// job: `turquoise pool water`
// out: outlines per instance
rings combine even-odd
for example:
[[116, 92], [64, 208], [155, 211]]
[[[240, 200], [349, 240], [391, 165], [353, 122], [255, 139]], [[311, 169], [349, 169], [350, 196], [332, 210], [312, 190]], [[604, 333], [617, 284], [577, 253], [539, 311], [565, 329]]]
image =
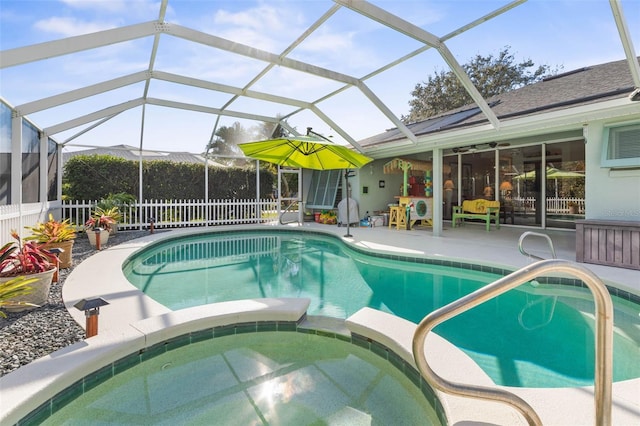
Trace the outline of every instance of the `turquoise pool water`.
[[[166, 241], [144, 249], [127, 262], [124, 269], [129, 281], [154, 299], [173, 310], [209, 303], [257, 297], [304, 297], [312, 299], [308, 314], [346, 318], [365, 306], [388, 312], [417, 323], [428, 313], [501, 277], [496, 273], [374, 256], [352, 250], [336, 238], [318, 234], [270, 230], [265, 231], [209, 233]], [[438, 326], [435, 331], [470, 355], [497, 384], [524, 387], [552, 387], [593, 385], [594, 341], [593, 305], [589, 291], [579, 287], [527, 284], [494, 299]], [[638, 321], [638, 305], [615, 297], [614, 381], [640, 377], [640, 325]]]
[[123, 425], [310, 425], [333, 424], [356, 425], [440, 425], [437, 414], [417, 386], [389, 362], [366, 349], [337, 339], [293, 332], [259, 332], [216, 338], [175, 349], [147, 360], [116, 375], [74, 399], [46, 420], [43, 425]]

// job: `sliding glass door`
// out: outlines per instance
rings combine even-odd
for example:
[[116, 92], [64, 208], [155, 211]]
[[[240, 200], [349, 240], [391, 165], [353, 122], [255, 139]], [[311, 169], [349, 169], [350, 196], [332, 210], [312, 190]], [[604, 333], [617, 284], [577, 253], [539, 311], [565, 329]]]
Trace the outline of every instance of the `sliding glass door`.
[[446, 221], [451, 218], [451, 208], [465, 200], [482, 198], [492, 200], [499, 200], [501, 204], [500, 220], [501, 224], [509, 224], [539, 227], [575, 229], [575, 220], [584, 218], [585, 192], [585, 179], [584, 175], [585, 157], [584, 141], [580, 140], [504, 148], [479, 152], [465, 152], [443, 157], [443, 203], [443, 217]]
[[572, 141], [546, 145], [546, 170], [545, 174], [546, 180], [545, 190], [546, 196], [546, 226], [556, 228], [570, 228], [575, 229], [575, 219], [584, 219], [585, 197], [585, 146], [583, 141]]

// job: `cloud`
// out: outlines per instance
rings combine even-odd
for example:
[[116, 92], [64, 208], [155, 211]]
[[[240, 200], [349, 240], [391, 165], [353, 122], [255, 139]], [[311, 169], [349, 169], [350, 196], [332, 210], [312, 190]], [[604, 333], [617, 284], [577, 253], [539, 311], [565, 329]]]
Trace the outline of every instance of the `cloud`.
[[60, 0], [62, 3], [71, 8], [79, 10], [92, 11], [96, 11], [100, 13], [119, 13], [126, 12], [130, 15], [143, 13], [147, 14], [151, 11], [156, 14], [159, 9], [160, 1], [148, 0]]
[[106, 12], [113, 12], [122, 11], [124, 8], [124, 0], [100, 1], [74, 0], [61, 0], [61, 4], [62, 3], [72, 8], [80, 10], [92, 10], [99, 9]]
[[320, 52], [324, 53], [329, 52], [345, 52], [353, 48], [353, 32], [333, 32], [325, 26], [316, 31], [314, 35], [301, 44], [300, 49], [309, 52]]
[[[302, 42], [292, 53], [290, 57], [296, 59], [357, 77], [367, 73], [384, 63], [376, 49], [382, 42], [373, 44], [369, 42], [375, 38], [380, 39], [380, 35], [360, 29], [352, 29], [340, 31], [327, 24], [319, 29], [307, 39]], [[394, 55], [393, 60], [400, 54]]]
[[34, 28], [43, 32], [56, 34], [67, 37], [96, 32], [116, 27], [116, 24], [112, 24], [82, 21], [71, 17], [52, 17], [47, 19], [38, 21], [34, 24]]
[[283, 19], [282, 12], [270, 6], [262, 5], [261, 6], [234, 13], [223, 10], [219, 10], [214, 17], [214, 23], [224, 25], [226, 24], [238, 27], [251, 28], [257, 30], [262, 30], [265, 28], [271, 28], [274, 32], [285, 30], [287, 21]]
[[214, 27], [205, 30], [221, 37], [272, 52], [278, 53], [295, 40], [296, 36], [304, 30], [302, 15], [289, 5], [282, 8], [277, 8], [271, 5], [262, 4], [256, 7], [236, 12], [220, 9], [213, 16]]

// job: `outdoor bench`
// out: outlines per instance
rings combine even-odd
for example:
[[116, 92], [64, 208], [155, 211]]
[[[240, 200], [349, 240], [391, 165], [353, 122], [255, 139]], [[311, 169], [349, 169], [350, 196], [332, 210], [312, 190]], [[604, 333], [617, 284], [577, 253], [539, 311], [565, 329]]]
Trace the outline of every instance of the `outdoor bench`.
[[478, 199], [474, 200], [467, 200], [463, 201], [462, 206], [453, 206], [452, 227], [456, 227], [458, 219], [460, 219], [461, 223], [464, 223], [464, 219], [478, 219], [486, 221], [486, 230], [489, 231], [491, 221], [493, 220], [498, 230], [500, 226], [499, 221], [500, 205], [500, 201], [493, 201], [482, 199]]

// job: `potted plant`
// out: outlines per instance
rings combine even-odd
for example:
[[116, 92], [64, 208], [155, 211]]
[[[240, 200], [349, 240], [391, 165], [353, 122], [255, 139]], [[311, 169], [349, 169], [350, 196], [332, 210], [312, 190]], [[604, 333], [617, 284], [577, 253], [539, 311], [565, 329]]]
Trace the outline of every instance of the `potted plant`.
[[578, 212], [578, 205], [576, 202], [570, 201], [568, 204], [569, 214], [577, 214]]
[[116, 224], [118, 219], [120, 216], [116, 208], [105, 210], [97, 206], [92, 213], [90, 218], [85, 223], [85, 229], [91, 245], [95, 247], [96, 245], [96, 230], [100, 229], [100, 239], [101, 244], [106, 244], [108, 240], [111, 229]]
[[[34, 289], [29, 285], [38, 280], [37, 279], [24, 276], [19, 276], [0, 283], [0, 309], [28, 307], [39, 307], [29, 302], [19, 301], [20, 296], [25, 296], [31, 293]], [[0, 311], [0, 317], [6, 318], [6, 314], [1, 310]]]
[[320, 219], [321, 223], [328, 224], [336, 224], [337, 222], [337, 216], [335, 212], [331, 210], [323, 210], [322, 215], [321, 213]]
[[123, 208], [135, 203], [136, 199], [133, 195], [122, 192], [121, 193], [111, 194], [111, 193], [106, 197], [101, 199], [96, 205], [96, 210], [100, 209], [103, 212], [105, 212], [116, 221], [109, 229], [109, 233], [112, 235], [117, 232], [117, 222], [119, 222], [123, 219], [122, 210]]
[[29, 309], [47, 303], [49, 291], [53, 276], [57, 269], [56, 265], [57, 261], [56, 257], [40, 244], [34, 241], [23, 242], [15, 230], [10, 233], [18, 241], [5, 244], [0, 250], [0, 282], [5, 282], [20, 276], [37, 279], [30, 284], [33, 290], [30, 294], [17, 296], [11, 299], [12, 303], [19, 302], [26, 302], [15, 308], [5, 308], [15, 312]]
[[58, 256], [59, 260], [59, 268], [69, 268], [72, 263], [72, 252], [74, 241], [76, 237], [76, 228], [71, 224], [69, 219], [58, 221], [54, 219], [52, 214], [49, 214], [49, 221], [42, 223], [37, 223], [34, 227], [24, 227], [31, 231], [31, 235], [24, 238], [25, 241], [35, 241], [46, 246], [44, 248], [49, 250], [58, 248], [62, 250]]
[[97, 205], [92, 213], [92, 218], [101, 223], [97, 226], [107, 230], [112, 235], [116, 233], [117, 229], [117, 223], [122, 220], [122, 215], [120, 211], [119, 207], [115, 206], [104, 208]]

